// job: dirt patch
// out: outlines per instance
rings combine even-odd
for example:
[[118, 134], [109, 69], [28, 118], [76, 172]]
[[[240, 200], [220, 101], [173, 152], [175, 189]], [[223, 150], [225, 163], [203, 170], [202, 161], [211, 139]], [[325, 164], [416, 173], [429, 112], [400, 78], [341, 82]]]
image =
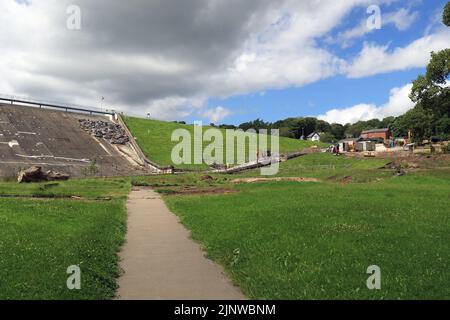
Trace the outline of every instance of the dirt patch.
[[337, 176], [331, 176], [327, 178], [327, 181], [334, 182], [342, 183], [344, 184], [351, 183], [353, 181], [353, 177], [351, 176], [346, 176], [342, 178], [340, 178]]
[[[446, 168], [450, 167], [450, 154], [414, 154], [410, 152], [377, 152], [376, 158], [388, 160], [388, 163], [380, 169], [396, 169], [398, 166], [407, 171], [415, 171], [421, 169], [427, 169]], [[349, 153], [345, 156], [355, 158], [359, 158], [363, 157], [363, 153]]]
[[275, 178], [249, 178], [235, 179], [230, 182], [235, 183], [253, 183], [262, 182], [284, 181], [305, 182], [320, 182], [320, 180], [315, 178], [295, 177], [277, 177]]
[[344, 184], [347, 184], [352, 182], [353, 181], [353, 177], [351, 176], [347, 176], [338, 181]]
[[177, 189], [179, 190], [171, 189], [168, 190], [164, 189], [159, 189], [155, 190], [159, 193], [162, 193], [168, 195], [204, 195], [225, 194], [232, 194], [237, 192], [237, 190], [226, 188], [184, 188], [182, 189]]
[[214, 178], [209, 175], [204, 175], [199, 179], [202, 181], [206, 181], [210, 182], [214, 180]]
[[392, 161], [386, 165], [383, 169], [393, 170], [395, 174], [406, 174], [410, 172], [414, 172], [427, 170], [440, 169], [450, 168], [450, 154], [429, 155], [403, 154], [398, 155], [391, 155], [388, 159]]

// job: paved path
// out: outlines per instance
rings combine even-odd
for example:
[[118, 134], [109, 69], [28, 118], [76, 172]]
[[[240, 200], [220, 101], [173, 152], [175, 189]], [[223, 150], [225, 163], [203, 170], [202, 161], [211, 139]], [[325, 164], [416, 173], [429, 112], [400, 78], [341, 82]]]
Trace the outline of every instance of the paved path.
[[119, 286], [118, 299], [172, 299], [176, 300], [183, 299], [189, 300], [202, 299], [245, 299], [239, 289], [231, 284], [224, 275], [220, 267], [205, 257], [199, 245], [190, 239], [190, 234], [178, 220], [176, 216], [168, 210], [165, 204], [156, 192], [146, 188], [136, 188], [131, 193], [127, 204], [128, 216], [128, 230], [125, 244], [120, 255], [122, 268], [125, 272], [118, 282]]

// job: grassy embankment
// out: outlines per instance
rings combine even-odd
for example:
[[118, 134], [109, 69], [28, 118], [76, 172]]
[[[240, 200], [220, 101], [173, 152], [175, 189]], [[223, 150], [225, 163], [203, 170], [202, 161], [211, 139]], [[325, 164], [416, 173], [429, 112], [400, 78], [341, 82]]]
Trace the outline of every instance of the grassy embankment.
[[[171, 142], [172, 133], [177, 129], [185, 129], [190, 132], [193, 140], [194, 134], [194, 127], [191, 125], [186, 125], [175, 123], [129, 117], [123, 117], [126, 123], [141, 148], [148, 158], [157, 163], [164, 166], [173, 165], [177, 168], [186, 169], [203, 170], [209, 167], [205, 164], [188, 164], [174, 165], [171, 159], [172, 148], [179, 142]], [[318, 144], [313, 142], [280, 137], [280, 153], [294, 152]], [[224, 159], [223, 163], [226, 163], [226, 155], [228, 151], [224, 140]], [[203, 142], [203, 148], [211, 143], [209, 142]], [[203, 132], [212, 127], [204, 126]], [[221, 130], [225, 139], [226, 135], [225, 130]], [[270, 136], [267, 143], [270, 150]], [[248, 141], [246, 154], [248, 159]], [[192, 160], [194, 150], [192, 146]], [[322, 146], [325, 145], [318, 143]], [[235, 148], [236, 151], [236, 143]]]

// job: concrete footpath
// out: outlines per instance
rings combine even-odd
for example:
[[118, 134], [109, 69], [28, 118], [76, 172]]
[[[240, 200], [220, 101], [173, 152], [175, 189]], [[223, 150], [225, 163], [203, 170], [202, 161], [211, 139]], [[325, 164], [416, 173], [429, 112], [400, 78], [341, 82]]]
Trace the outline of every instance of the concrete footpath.
[[174, 214], [170, 212], [158, 194], [151, 189], [138, 187], [131, 192], [127, 205], [128, 215], [128, 229], [126, 237], [126, 242], [120, 254], [121, 261], [120, 265], [124, 272], [118, 282], [119, 287], [117, 294], [117, 299], [148, 299], [152, 300], [165, 299], [183, 300], [208, 299], [246, 299], [239, 289], [232, 285], [223, 273], [221, 267], [205, 257], [199, 245], [190, 239], [190, 234], [178, 220]]

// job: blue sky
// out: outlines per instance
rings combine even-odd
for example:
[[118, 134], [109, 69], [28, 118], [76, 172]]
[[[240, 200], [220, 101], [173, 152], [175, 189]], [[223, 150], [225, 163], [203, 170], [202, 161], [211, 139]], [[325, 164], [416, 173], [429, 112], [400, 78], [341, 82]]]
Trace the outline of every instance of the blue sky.
[[[330, 122], [344, 123], [402, 114], [414, 106], [408, 97], [412, 81], [425, 70], [431, 52], [450, 47], [450, 29], [441, 24], [442, 10], [448, 0], [244, 0], [184, 0], [150, 1], [135, 0], [121, 1], [99, 0], [9, 0], [0, 2], [0, 11], [4, 12], [0, 34], [0, 94], [4, 94], [83, 105], [89, 107], [106, 107], [144, 118], [148, 113], [154, 119], [197, 121], [237, 124], [258, 118], [274, 121], [288, 117], [315, 116]], [[367, 24], [379, 8], [382, 23], [380, 29], [369, 28]]]
[[396, 72], [357, 79], [348, 79], [343, 76], [337, 76], [298, 88], [290, 88], [279, 90], [269, 90], [262, 94], [258, 93], [245, 95], [223, 99], [211, 99], [210, 106], [220, 105], [229, 108], [234, 113], [226, 118], [226, 123], [237, 124], [258, 118], [271, 122], [289, 117], [306, 116], [316, 116], [334, 108], [343, 108], [361, 103], [366, 103], [380, 105], [388, 101], [390, 90], [395, 87], [400, 87], [411, 82], [420, 74], [424, 72], [424, 68], [416, 68], [411, 70]]
[[[211, 98], [208, 103], [210, 107], [223, 106], [230, 110], [231, 114], [225, 118], [222, 122], [236, 124], [262, 117], [265, 121], [274, 121], [288, 117], [307, 116], [316, 116], [335, 108], [344, 108], [362, 103], [375, 105], [379, 106], [388, 102], [391, 88], [402, 87], [415, 80], [417, 76], [425, 72], [425, 67], [417, 67], [403, 70], [352, 79], [342, 75], [335, 76], [300, 87], [293, 87], [275, 90], [268, 89], [260, 92], [225, 98]], [[388, 45], [392, 51], [397, 47], [403, 47], [430, 32], [437, 27], [436, 18], [440, 18], [442, 9], [447, 1], [432, 1], [403, 1], [390, 5], [380, 6], [383, 19], [383, 12], [393, 12], [406, 8], [412, 13], [417, 13], [417, 18], [404, 30], [400, 30], [393, 24], [384, 25], [381, 29], [367, 34], [360, 38], [354, 40], [349, 47], [343, 48], [338, 44], [329, 44], [321, 38], [316, 41], [340, 57], [354, 57], [362, 48], [365, 41], [382, 45]], [[348, 15], [340, 26], [331, 32], [332, 37], [345, 30], [354, 27], [360, 20], [369, 18], [365, 7], [355, 9]], [[198, 116], [194, 115], [187, 119], [192, 120]]]

